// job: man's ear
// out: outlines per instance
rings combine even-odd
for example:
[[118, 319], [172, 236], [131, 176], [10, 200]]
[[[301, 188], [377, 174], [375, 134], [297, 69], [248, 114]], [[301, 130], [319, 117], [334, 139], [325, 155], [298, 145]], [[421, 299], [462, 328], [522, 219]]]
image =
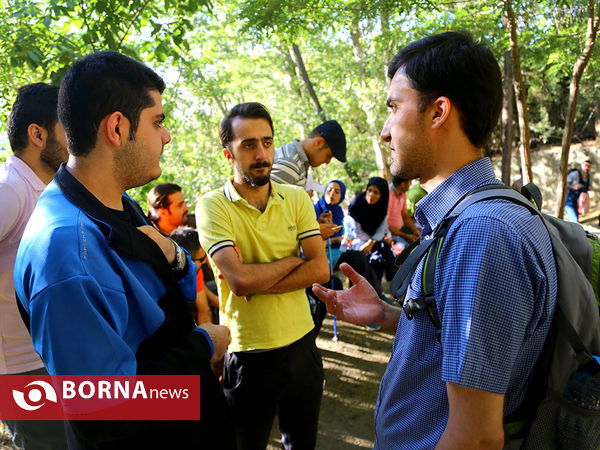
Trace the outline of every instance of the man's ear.
[[105, 117], [105, 118], [100, 125], [101, 131], [105, 136], [107, 141], [115, 147], [119, 147], [125, 143], [129, 138], [130, 124], [127, 118], [119, 111], [116, 111]]
[[28, 138], [31, 144], [40, 149], [45, 148], [48, 134], [47, 130], [43, 127], [35, 123], [31, 123], [27, 128], [27, 132]]
[[439, 128], [443, 126], [448, 120], [450, 116], [452, 109], [452, 103], [448, 97], [442, 96], [436, 99], [431, 106], [432, 110], [432, 128]]
[[169, 208], [157, 208], [156, 210], [159, 216], [159, 218], [161, 218], [171, 213], [170, 212], [168, 209]]
[[227, 148], [223, 148], [223, 154], [229, 162], [233, 164], [233, 157], [232, 152], [231, 150]]
[[319, 150], [327, 146], [327, 144], [325, 140], [322, 136], [318, 136], [314, 138], [313, 139], [313, 148]]

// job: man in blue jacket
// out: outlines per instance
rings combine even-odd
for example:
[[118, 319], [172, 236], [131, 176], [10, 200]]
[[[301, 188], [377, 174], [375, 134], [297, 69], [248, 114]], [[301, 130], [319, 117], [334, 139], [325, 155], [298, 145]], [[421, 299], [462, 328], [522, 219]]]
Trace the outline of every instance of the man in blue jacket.
[[155, 72], [137, 61], [115, 52], [100, 52], [89, 55], [74, 63], [60, 86], [58, 114], [67, 136], [69, 159], [42, 195], [25, 230], [15, 265], [15, 285], [25, 322], [30, 330], [34, 348], [41, 356], [50, 374], [92, 375], [171, 374], [201, 376], [201, 422], [168, 422], [163, 433], [154, 432], [157, 425], [149, 422], [102, 422], [72, 421], [66, 425], [71, 446], [78, 448], [228, 448], [233, 446], [226, 403], [209, 363], [223, 357], [229, 342], [229, 329], [209, 324], [196, 328], [185, 301], [193, 301], [196, 295], [195, 267], [187, 253], [147, 223], [140, 208], [123, 192], [146, 183], [160, 176], [159, 158], [171, 136], [162, 123], [165, 117], [161, 101], [165, 83]]

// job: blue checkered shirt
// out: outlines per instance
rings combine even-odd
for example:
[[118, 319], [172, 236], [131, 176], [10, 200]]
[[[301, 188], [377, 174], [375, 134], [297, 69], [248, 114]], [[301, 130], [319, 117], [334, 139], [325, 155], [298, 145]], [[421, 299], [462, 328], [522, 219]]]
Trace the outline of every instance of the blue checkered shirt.
[[[442, 322], [441, 345], [436, 338], [436, 330], [426, 311], [420, 311], [409, 321], [403, 313], [399, 323], [390, 361], [382, 380], [375, 412], [376, 449], [426, 449], [434, 447], [445, 429], [448, 417], [446, 382], [494, 393], [505, 394], [504, 414], [512, 412], [521, 402], [550, 325], [555, 306], [557, 290], [556, 269], [549, 236], [541, 220], [524, 208], [505, 200], [487, 200], [473, 205], [466, 209], [452, 225], [439, 255], [434, 287], [439, 315]], [[499, 183], [488, 158], [483, 158], [457, 171], [417, 204], [416, 218], [423, 227], [423, 239], [427, 238], [453, 206], [467, 193], [483, 185]], [[413, 299], [421, 294], [422, 262], [411, 281], [407, 296]]]

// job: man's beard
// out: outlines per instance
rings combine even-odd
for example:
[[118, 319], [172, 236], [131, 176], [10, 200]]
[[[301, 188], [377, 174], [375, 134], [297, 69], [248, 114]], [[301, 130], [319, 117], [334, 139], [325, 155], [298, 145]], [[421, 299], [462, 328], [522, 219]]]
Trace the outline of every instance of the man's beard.
[[157, 172], [153, 172], [149, 165], [153, 163], [146, 158], [146, 152], [141, 142], [129, 139], [126, 144], [115, 152], [114, 159], [115, 175], [122, 185], [124, 190], [142, 186], [159, 177], [161, 173], [161, 168], [157, 165]]
[[61, 163], [66, 162], [68, 158], [68, 154], [67, 149], [58, 142], [55, 137], [54, 133], [49, 133], [46, 141], [46, 145], [44, 149], [40, 152], [40, 158], [41, 162], [55, 172], [60, 168]]
[[242, 178], [245, 184], [249, 185], [251, 187], [258, 187], [263, 186], [269, 182], [270, 178], [271, 168], [271, 164], [267, 161], [263, 161], [258, 163], [252, 164], [249, 168], [249, 170], [256, 168], [268, 167], [269, 169], [267, 174], [263, 176], [255, 176], [251, 175], [249, 171], [242, 173]]

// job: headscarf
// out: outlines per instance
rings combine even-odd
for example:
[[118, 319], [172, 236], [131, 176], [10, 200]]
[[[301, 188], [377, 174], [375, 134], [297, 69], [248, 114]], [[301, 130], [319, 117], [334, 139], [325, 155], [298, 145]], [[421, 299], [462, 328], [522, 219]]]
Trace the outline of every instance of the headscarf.
[[373, 177], [368, 181], [367, 188], [372, 185], [376, 186], [379, 190], [381, 194], [380, 199], [373, 205], [368, 204], [366, 200], [366, 189], [355, 197], [352, 201], [349, 208], [349, 214], [356, 222], [360, 224], [363, 230], [369, 235], [374, 235], [378, 228], [385, 219], [387, 212], [389, 196], [389, 190], [387, 182], [382, 177]]
[[338, 180], [330, 180], [325, 187], [325, 192], [326, 192], [330, 184], [335, 182], [340, 186], [341, 194], [340, 200], [335, 204], [331, 205], [326, 202], [324, 193], [319, 200], [314, 206], [317, 218], [325, 211], [332, 211], [332, 220], [334, 224], [339, 225], [343, 225], [344, 214], [342, 209], [340, 205], [344, 200], [346, 191], [346, 187], [344, 183]]

